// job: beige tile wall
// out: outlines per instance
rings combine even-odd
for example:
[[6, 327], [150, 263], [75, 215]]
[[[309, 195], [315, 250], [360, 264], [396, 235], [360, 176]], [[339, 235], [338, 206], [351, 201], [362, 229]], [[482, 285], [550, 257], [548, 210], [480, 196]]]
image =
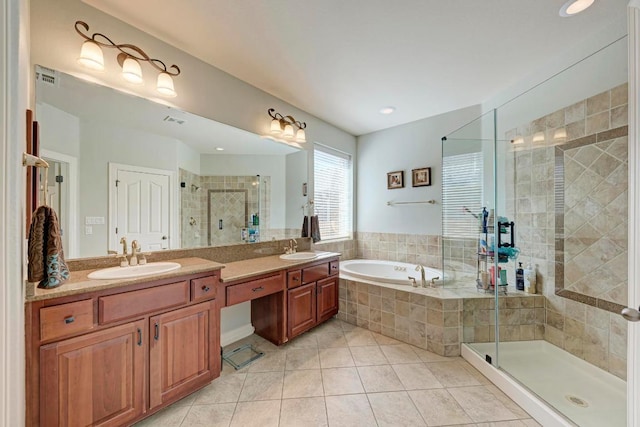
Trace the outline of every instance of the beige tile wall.
[[357, 250], [356, 254], [357, 258], [395, 261], [419, 264], [438, 269], [442, 269], [442, 238], [438, 235], [424, 235], [368, 232], [358, 232], [356, 236], [357, 242]]
[[[507, 157], [506, 171], [512, 171], [514, 184], [507, 189], [507, 215], [515, 218], [517, 234], [516, 242], [521, 251], [521, 259], [532, 260], [538, 271], [538, 292], [546, 297], [544, 339], [589, 362], [622, 378], [626, 377], [626, 322], [617, 314], [556, 295], [556, 224], [560, 229], [560, 233], [569, 231], [568, 235], [576, 237], [574, 231], [585, 226], [585, 221], [576, 228], [570, 217], [569, 224], [564, 223], [564, 206], [555, 206], [555, 158], [556, 146], [564, 146], [580, 138], [593, 139], [597, 143], [605, 142], [598, 136], [621, 133], [608, 130], [624, 127], [627, 123], [627, 85], [624, 84], [508, 131], [506, 137], [511, 140], [523, 139], [524, 143], [512, 145], [512, 155]], [[575, 173], [597, 173], [603, 171], [597, 160], [611, 147], [615, 152], [610, 153], [621, 166], [626, 157], [626, 136], [619, 136], [596, 147], [600, 151], [580, 154], [582, 171], [570, 162], [580, 153], [574, 152], [565, 172], [573, 182], [576, 178]], [[618, 273], [598, 278], [614, 285], [609, 289], [598, 289], [598, 294], [620, 299], [624, 293], [616, 291], [626, 287], [626, 281], [621, 280]], [[587, 192], [575, 203], [600, 197], [596, 189], [604, 180], [584, 180]], [[569, 244], [570, 252], [569, 261], [582, 253], [576, 242]], [[606, 209], [601, 213], [604, 219], [611, 215], [626, 216], [616, 204], [612, 212], [607, 213]], [[533, 142], [533, 135], [544, 135], [540, 141]], [[596, 217], [596, 229], [604, 227]], [[622, 262], [615, 270], [627, 270]], [[578, 195], [569, 190], [570, 197]], [[575, 290], [586, 291], [587, 287]], [[563, 273], [562, 264], [558, 272]]]

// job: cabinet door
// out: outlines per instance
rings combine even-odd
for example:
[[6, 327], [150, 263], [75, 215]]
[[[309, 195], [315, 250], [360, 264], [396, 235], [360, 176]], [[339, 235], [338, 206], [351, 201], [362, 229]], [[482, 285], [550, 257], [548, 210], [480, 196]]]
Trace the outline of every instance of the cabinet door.
[[213, 335], [216, 335], [215, 308], [214, 300], [159, 315], [150, 318], [150, 408], [175, 400], [196, 389], [208, 383], [215, 377], [214, 373], [215, 367], [214, 354], [220, 350], [214, 347]]
[[146, 346], [143, 335], [145, 321], [138, 321], [43, 346], [40, 350], [40, 370], [41, 376], [40, 399], [41, 426], [121, 426], [142, 414], [144, 407], [144, 358]]
[[338, 313], [338, 301], [339, 281], [338, 277], [331, 277], [317, 282], [317, 323], [323, 322]]
[[312, 283], [288, 291], [288, 337], [290, 339], [311, 328], [316, 324], [316, 284]]

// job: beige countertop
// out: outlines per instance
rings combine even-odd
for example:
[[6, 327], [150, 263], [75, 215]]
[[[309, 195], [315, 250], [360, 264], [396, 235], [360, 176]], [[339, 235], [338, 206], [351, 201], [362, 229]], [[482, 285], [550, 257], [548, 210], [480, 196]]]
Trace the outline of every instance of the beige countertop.
[[120, 287], [133, 284], [148, 282], [154, 280], [181, 276], [222, 269], [226, 265], [201, 258], [180, 258], [180, 259], [169, 260], [180, 264], [182, 268], [165, 273], [133, 278], [119, 279], [108, 279], [104, 280], [90, 279], [86, 276], [96, 270], [88, 270], [72, 271], [68, 280], [58, 287], [51, 289], [43, 289], [37, 288], [37, 284], [32, 282], [27, 282], [26, 291], [26, 302], [43, 300], [107, 289]]
[[278, 255], [257, 258], [226, 263], [224, 268], [221, 272], [221, 282], [230, 282], [248, 278], [259, 275], [290, 268], [301, 265], [341, 255], [339, 253], [331, 252], [315, 251], [318, 256], [314, 259], [294, 261], [288, 261], [280, 259]]
[[37, 288], [37, 283], [27, 282], [25, 302], [29, 302], [56, 298], [89, 292], [115, 288], [140, 283], [215, 270], [221, 270], [221, 282], [231, 282], [314, 262], [341, 255], [338, 253], [332, 252], [314, 251], [319, 255], [315, 258], [310, 260], [287, 261], [280, 259], [278, 255], [262, 257], [223, 264], [205, 259], [193, 257], [169, 260], [180, 264], [182, 268], [165, 273], [133, 278], [108, 279], [104, 280], [90, 279], [87, 276], [96, 269], [88, 270], [71, 271], [69, 280], [58, 287], [51, 289], [43, 289]]

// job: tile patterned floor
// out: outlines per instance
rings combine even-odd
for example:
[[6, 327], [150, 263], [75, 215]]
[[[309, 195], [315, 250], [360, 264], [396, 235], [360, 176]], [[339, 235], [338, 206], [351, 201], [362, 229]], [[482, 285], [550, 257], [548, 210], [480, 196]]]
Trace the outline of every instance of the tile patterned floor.
[[366, 426], [424, 426], [531, 427], [540, 425], [463, 359], [443, 357], [338, 320], [333, 319], [286, 344], [278, 347], [254, 335], [228, 347], [233, 348], [249, 342], [265, 353], [264, 357], [237, 372], [225, 363], [220, 377], [208, 386], [136, 425], [145, 426], [197, 427], [202, 426], [263, 427]]

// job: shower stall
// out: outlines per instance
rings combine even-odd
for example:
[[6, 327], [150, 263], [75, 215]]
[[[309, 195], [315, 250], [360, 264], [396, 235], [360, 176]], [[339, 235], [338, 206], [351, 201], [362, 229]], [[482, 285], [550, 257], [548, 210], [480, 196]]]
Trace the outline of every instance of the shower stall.
[[544, 404], [540, 407], [518, 401], [524, 408], [553, 425], [626, 426], [626, 381], [627, 323], [618, 313], [627, 305], [627, 186], [627, 118], [627, 40], [626, 36], [577, 61], [559, 73], [509, 99], [490, 101], [496, 107], [442, 139], [443, 171], [443, 266], [446, 288], [456, 290], [462, 301], [461, 339], [463, 356], [482, 370], [501, 376], [495, 382], [510, 391], [517, 390]]

